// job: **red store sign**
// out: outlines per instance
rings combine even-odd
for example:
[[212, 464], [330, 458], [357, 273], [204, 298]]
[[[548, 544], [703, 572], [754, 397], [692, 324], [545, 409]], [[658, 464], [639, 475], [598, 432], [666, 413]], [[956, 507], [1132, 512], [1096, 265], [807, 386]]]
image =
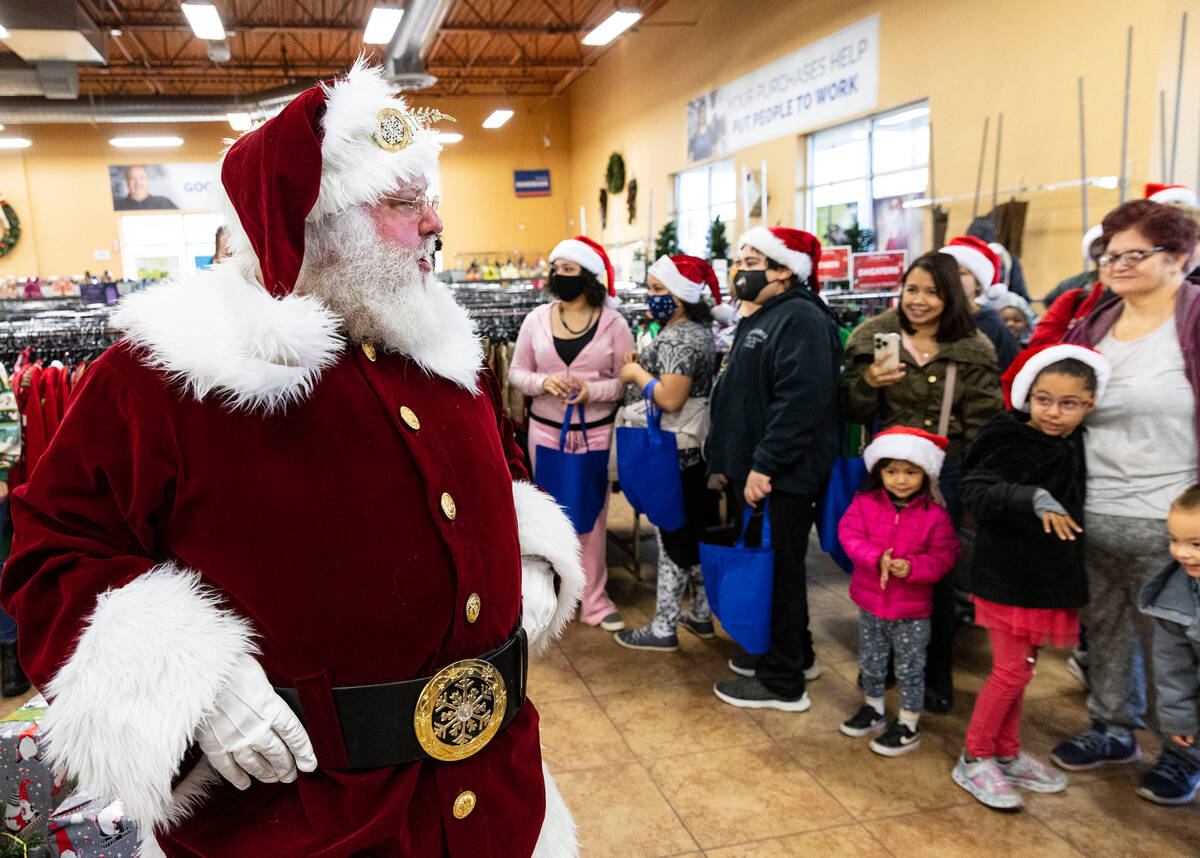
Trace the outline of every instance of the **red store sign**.
[[818, 280], [822, 286], [831, 282], [844, 282], [850, 280], [850, 256], [851, 248], [847, 245], [822, 248], [820, 260], [817, 267]]
[[853, 268], [853, 289], [864, 291], [881, 291], [898, 290], [901, 286], [906, 264], [906, 250], [852, 254]]

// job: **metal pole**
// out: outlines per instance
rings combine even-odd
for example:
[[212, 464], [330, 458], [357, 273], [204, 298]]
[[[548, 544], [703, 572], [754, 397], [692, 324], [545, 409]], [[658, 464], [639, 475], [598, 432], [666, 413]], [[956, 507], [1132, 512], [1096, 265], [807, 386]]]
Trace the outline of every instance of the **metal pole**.
[[1175, 170], [1179, 125], [1183, 70], [1184, 66], [1186, 31], [1188, 14], [1185, 10], [1182, 17], [1179, 60], [1177, 74], [1177, 85], [1174, 111], [1169, 183], [1175, 183]]
[[1088, 184], [1087, 178], [1086, 159], [1085, 130], [1084, 93], [1083, 78], [1079, 76], [1078, 83], [1079, 122], [1080, 146], [1081, 174], [1081, 186], [1082, 229], [1085, 234], [1089, 228], [1088, 213], [1087, 188]]
[[977, 179], [974, 197], [972, 213], [972, 221], [977, 217], [978, 213], [979, 199], [981, 191], [982, 176], [986, 151], [986, 147], [990, 117], [985, 117], [977, 174]]
[[1122, 135], [1120, 163], [1119, 198], [1120, 203], [1126, 202], [1128, 195], [1127, 145], [1129, 121], [1133, 27], [1129, 26], [1127, 32], [1127, 48]]
[[1166, 126], [1166, 95], [1165, 90], [1160, 90], [1160, 134], [1161, 146], [1160, 159], [1161, 163], [1160, 182], [1167, 183], [1167, 149]]
[[580, 205], [580, 235], [587, 235], [586, 207], [585, 205]]
[[768, 226], [768, 204], [769, 200], [768, 195], [767, 172], [767, 159], [761, 161], [762, 203], [762, 226]]
[[932, 204], [936, 206], [936, 188], [934, 166], [934, 146], [933, 123], [931, 120], [928, 125], [929, 135], [929, 151], [928, 160], [929, 182], [929, 194]]
[[994, 211], [998, 204], [998, 188], [1002, 133], [1003, 121], [1003, 113], [998, 114], [997, 136], [994, 171], [993, 192], [992, 202]]

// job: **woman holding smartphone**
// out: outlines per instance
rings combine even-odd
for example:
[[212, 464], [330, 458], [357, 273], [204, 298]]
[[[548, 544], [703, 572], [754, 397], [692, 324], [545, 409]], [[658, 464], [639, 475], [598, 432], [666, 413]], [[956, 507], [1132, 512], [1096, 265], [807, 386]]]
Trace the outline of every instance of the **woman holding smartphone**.
[[[572, 427], [577, 429], [581, 409], [587, 422], [583, 432], [573, 430], [568, 436], [566, 450], [576, 453], [585, 449], [607, 451], [622, 387], [620, 376], [624, 355], [636, 347], [629, 326], [608, 300], [615, 304], [614, 271], [601, 245], [583, 236], [562, 240], [550, 254], [551, 271], [547, 288], [558, 300], [535, 308], [522, 322], [508, 376], [511, 383], [533, 399], [530, 410], [528, 441], [531, 471], [537, 478], [537, 446], [557, 447], [567, 406], [575, 404]], [[582, 621], [613, 632], [624, 628], [623, 618], [606, 591], [606, 502], [590, 532], [580, 534], [581, 556], [587, 581], [581, 603]]]
[[[852, 332], [846, 346], [842, 402], [846, 418], [869, 426], [877, 421], [879, 430], [901, 425], [946, 435], [950, 441], [938, 484], [954, 524], [961, 528], [963, 461], [966, 448], [981, 426], [1004, 406], [994, 347], [977, 329], [960, 282], [957, 260], [947, 254], [933, 251], [916, 259], [905, 273], [899, 305], [862, 323]], [[952, 704], [952, 641], [955, 625], [952, 577], [946, 577], [935, 587], [932, 636], [927, 664], [926, 709], [937, 712], [949, 711]], [[876, 334], [899, 336], [899, 367], [892, 363], [894, 337], [880, 337], [881, 354], [875, 358]]]

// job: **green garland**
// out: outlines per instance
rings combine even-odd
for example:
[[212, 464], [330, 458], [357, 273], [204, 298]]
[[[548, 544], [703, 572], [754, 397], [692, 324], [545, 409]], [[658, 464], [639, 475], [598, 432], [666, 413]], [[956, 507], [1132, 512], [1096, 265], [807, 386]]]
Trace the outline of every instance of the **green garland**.
[[605, 182], [608, 193], [614, 195], [621, 194], [625, 187], [626, 172], [624, 160], [618, 152], [612, 152], [607, 165]]
[[8, 227], [0, 236], [0, 258], [6, 256], [16, 245], [21, 233], [19, 220], [13, 207], [6, 202], [0, 202], [0, 206], [8, 223]]

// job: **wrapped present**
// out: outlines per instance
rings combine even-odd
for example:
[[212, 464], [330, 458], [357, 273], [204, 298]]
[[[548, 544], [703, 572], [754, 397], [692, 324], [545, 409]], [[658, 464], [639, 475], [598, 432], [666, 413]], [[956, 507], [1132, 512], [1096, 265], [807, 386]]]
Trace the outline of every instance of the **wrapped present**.
[[55, 777], [43, 755], [39, 724], [47, 709], [46, 700], [40, 695], [36, 695], [20, 708], [0, 720], [0, 799], [4, 804], [4, 830], [12, 834], [20, 833], [39, 820], [44, 822], [56, 805], [70, 793], [70, 786], [63, 777]]
[[65, 800], [50, 816], [48, 827], [49, 855], [53, 858], [136, 858], [139, 854], [139, 834], [137, 826], [126, 817], [121, 800], [97, 799], [79, 790]]

